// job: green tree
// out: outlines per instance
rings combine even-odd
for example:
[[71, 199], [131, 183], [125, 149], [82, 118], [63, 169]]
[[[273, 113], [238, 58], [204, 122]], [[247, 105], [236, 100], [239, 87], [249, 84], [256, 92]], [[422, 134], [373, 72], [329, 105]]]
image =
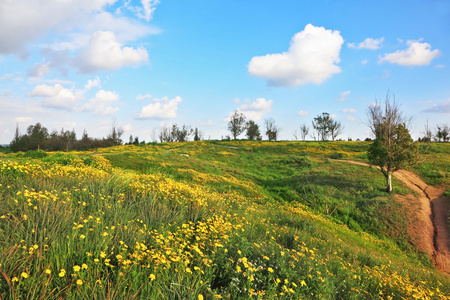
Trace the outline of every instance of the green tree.
[[258, 124], [253, 121], [254, 120], [249, 120], [246, 125], [246, 134], [248, 139], [251, 140], [260, 140], [262, 139], [259, 128]]
[[318, 135], [318, 139], [323, 141], [327, 140], [329, 135], [330, 135], [330, 129], [333, 121], [330, 116], [329, 114], [324, 112], [322, 115], [317, 115], [319, 116], [315, 117], [313, 122], [312, 123], [313, 127], [316, 131]]
[[236, 140], [239, 135], [245, 131], [245, 122], [246, 118], [244, 114], [239, 112], [236, 109], [231, 116], [228, 125], [228, 130], [230, 131], [232, 135], [234, 140]]
[[373, 106], [369, 107], [368, 120], [368, 125], [375, 136], [375, 139], [368, 149], [368, 157], [370, 164], [378, 166], [386, 179], [386, 188], [387, 192], [392, 192], [392, 175], [395, 171], [406, 168], [417, 162], [418, 154], [418, 149], [417, 144], [412, 141], [407, 125], [411, 119], [404, 116], [400, 110], [400, 107], [396, 104], [395, 100], [391, 103], [389, 93], [383, 107], [377, 103]]

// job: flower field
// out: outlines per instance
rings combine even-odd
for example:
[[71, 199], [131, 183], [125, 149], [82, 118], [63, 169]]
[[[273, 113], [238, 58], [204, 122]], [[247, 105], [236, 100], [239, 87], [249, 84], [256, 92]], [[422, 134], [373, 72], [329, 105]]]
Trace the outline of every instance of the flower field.
[[[93, 152], [50, 153], [37, 158], [23, 153], [0, 155], [0, 299], [450, 299], [450, 279], [436, 271], [429, 260], [409, 246], [406, 236], [395, 231], [402, 228], [401, 222], [385, 235], [375, 230], [384, 230], [387, 221], [374, 221], [373, 210], [395, 211], [399, 207], [390, 205], [391, 200], [381, 192], [383, 181], [374, 170], [357, 166], [341, 166], [327, 157], [339, 152], [340, 156], [363, 159], [365, 146], [348, 143], [341, 147], [331, 144], [325, 148], [319, 143], [305, 147], [295, 143], [233, 142], [193, 142], [140, 146], [120, 146]], [[301, 192], [302, 183], [305, 191], [314, 190], [314, 195], [304, 194], [311, 204], [294, 197]], [[334, 181], [344, 178], [348, 193]], [[367, 181], [374, 185], [380, 183], [380, 188], [370, 188]], [[407, 192], [404, 187], [399, 187], [399, 193]], [[405, 238], [404, 244], [395, 240]]]

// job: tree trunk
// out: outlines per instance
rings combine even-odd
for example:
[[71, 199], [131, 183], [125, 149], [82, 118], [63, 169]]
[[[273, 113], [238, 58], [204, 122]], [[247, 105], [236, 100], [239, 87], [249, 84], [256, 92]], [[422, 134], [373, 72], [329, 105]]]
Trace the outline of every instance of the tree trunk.
[[391, 177], [392, 179], [392, 173], [390, 172], [388, 172], [386, 176], [387, 186], [387, 192], [390, 192], [388, 193], [392, 192], [392, 182]]

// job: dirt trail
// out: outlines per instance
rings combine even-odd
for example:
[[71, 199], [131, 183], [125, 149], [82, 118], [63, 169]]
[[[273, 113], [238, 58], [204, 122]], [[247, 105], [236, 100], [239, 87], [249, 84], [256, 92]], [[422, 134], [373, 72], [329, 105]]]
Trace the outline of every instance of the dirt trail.
[[[411, 189], [418, 193], [419, 197], [416, 197], [420, 204], [421, 209], [417, 213], [417, 220], [415, 220], [416, 235], [419, 239], [417, 242], [419, 248], [427, 253], [432, 259], [437, 269], [450, 276], [450, 234], [447, 222], [448, 214], [450, 206], [450, 197], [443, 196], [446, 190], [428, 185], [418, 176], [411, 172], [403, 170], [395, 171], [393, 175], [400, 180]], [[339, 161], [367, 166], [369, 165], [361, 162], [345, 160], [339, 160]]]

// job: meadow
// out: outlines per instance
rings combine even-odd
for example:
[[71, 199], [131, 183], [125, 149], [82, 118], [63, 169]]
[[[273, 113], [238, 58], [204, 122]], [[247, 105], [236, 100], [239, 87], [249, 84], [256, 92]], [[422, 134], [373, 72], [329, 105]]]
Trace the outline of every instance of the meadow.
[[[194, 142], [130, 145], [80, 152], [50, 152], [0, 153], [0, 298], [9, 299], [450, 299], [450, 278], [435, 269], [429, 257], [419, 250], [407, 231], [408, 209], [394, 196], [414, 193], [394, 178], [394, 194], [386, 194], [383, 175], [377, 169], [341, 162], [346, 159], [366, 161], [367, 142], [301, 142], [199, 141]], [[421, 145], [421, 162], [413, 170], [429, 184], [450, 187], [450, 145], [433, 142], [431, 148]]]

